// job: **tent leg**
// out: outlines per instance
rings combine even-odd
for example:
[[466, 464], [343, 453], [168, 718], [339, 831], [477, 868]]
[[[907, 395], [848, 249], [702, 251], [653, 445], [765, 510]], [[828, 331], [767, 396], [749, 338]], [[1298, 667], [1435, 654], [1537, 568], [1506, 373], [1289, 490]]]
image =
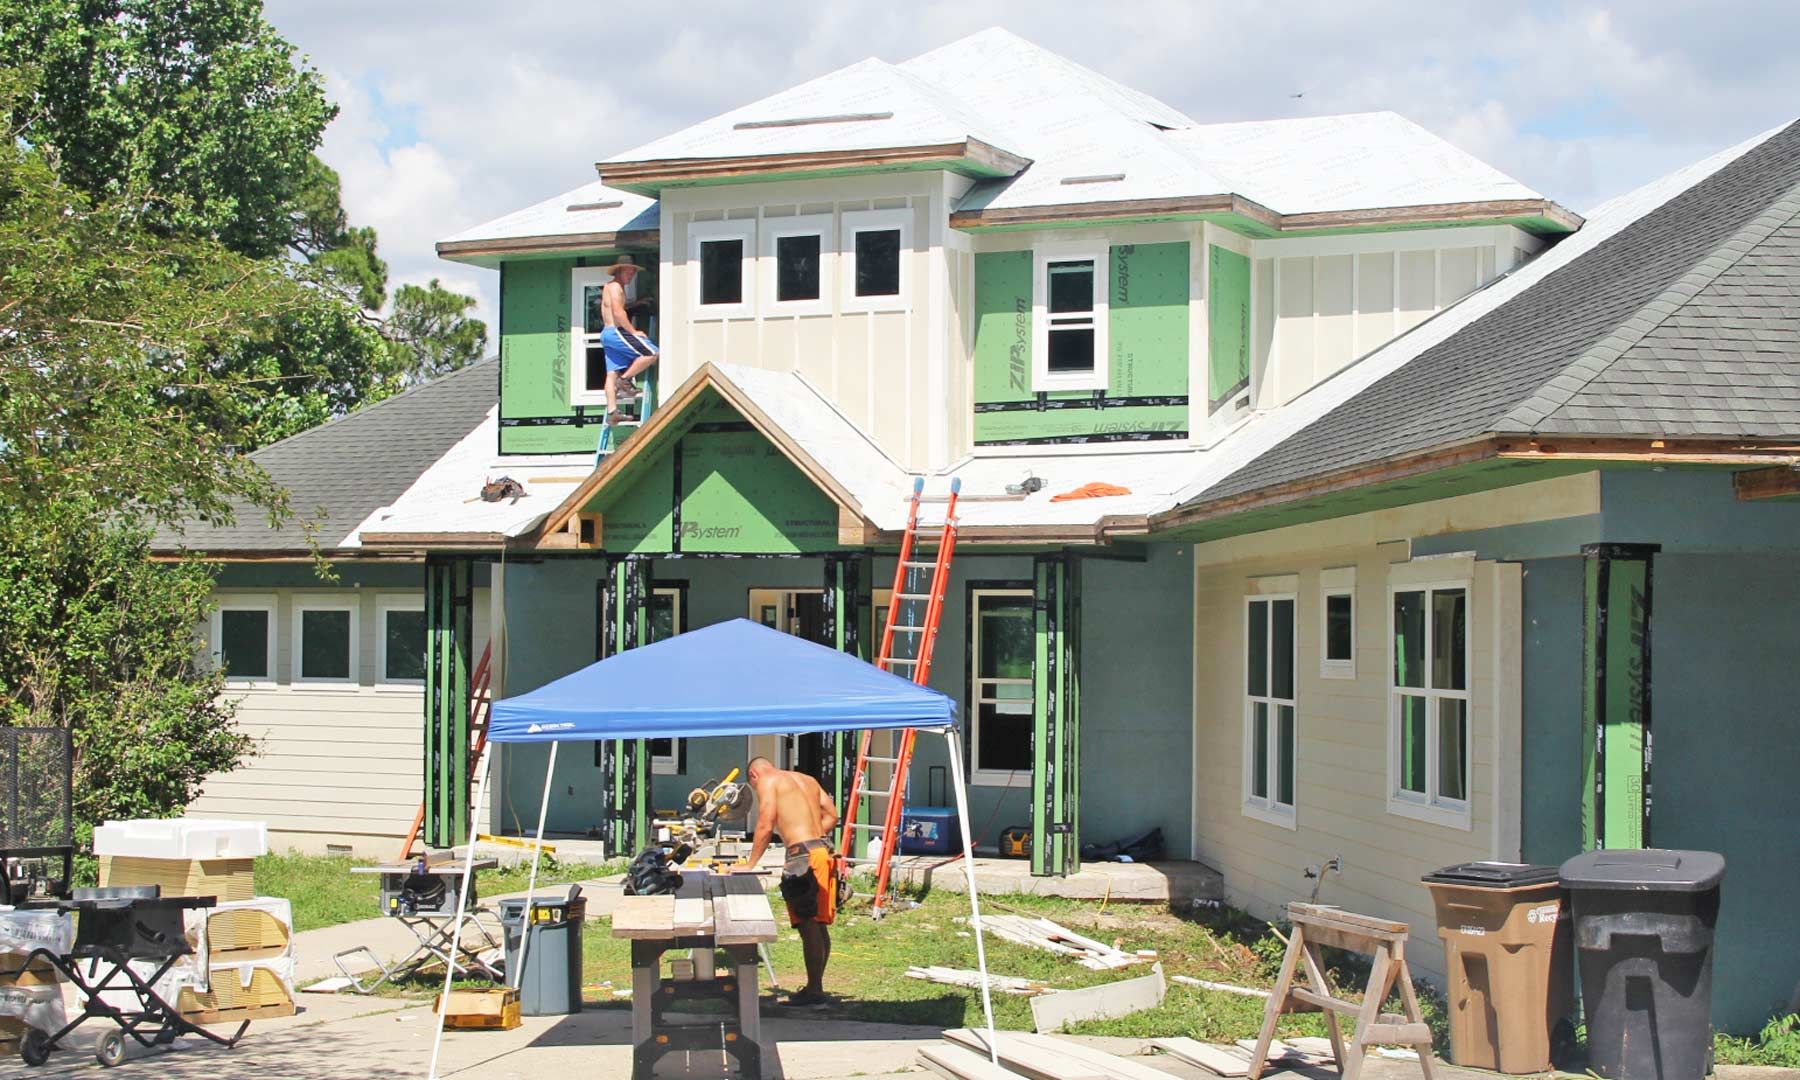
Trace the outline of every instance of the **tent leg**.
[[948, 728], [944, 730], [957, 805], [959, 825], [963, 847], [963, 861], [981, 981], [981, 995], [990, 1059], [995, 1065], [999, 1065], [988, 971], [985, 956], [984, 930], [982, 926], [973, 861], [974, 855], [960, 742], [954, 729]]
[[456, 919], [453, 931], [442, 996], [436, 1015], [436, 1028], [427, 1080], [437, 1080], [437, 1070], [447, 1011], [447, 997], [453, 982], [466, 914], [469, 892], [472, 884], [474, 855], [479, 826], [479, 808], [484, 804], [490, 776], [490, 760], [493, 746], [484, 747], [477, 765], [478, 784], [470, 820], [470, 830], [465, 855], [464, 871], [460, 888]]
[[547, 805], [553, 781], [559, 741], [552, 741], [550, 746], [536, 832], [532, 852], [532, 861], [525, 904], [517, 973], [511, 970], [506, 971], [508, 984], [516, 989], [520, 987], [529, 945], [535, 897], [535, 889], [540, 862], [547, 817]]

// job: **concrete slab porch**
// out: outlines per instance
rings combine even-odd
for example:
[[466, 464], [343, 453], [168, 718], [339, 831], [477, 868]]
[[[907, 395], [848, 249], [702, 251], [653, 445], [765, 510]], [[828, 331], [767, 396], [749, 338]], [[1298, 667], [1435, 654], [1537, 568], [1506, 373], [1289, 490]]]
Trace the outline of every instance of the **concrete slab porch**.
[[[981, 892], [1027, 894], [1079, 899], [1179, 903], [1222, 900], [1224, 893], [1222, 874], [1199, 862], [1167, 861], [1152, 863], [1083, 863], [1079, 873], [1066, 877], [1033, 877], [1027, 860], [976, 856], [974, 860], [976, 885]], [[891, 872], [894, 880], [918, 887], [939, 888], [954, 892], [965, 892], [965, 871], [960, 858], [937, 856], [896, 856]]]

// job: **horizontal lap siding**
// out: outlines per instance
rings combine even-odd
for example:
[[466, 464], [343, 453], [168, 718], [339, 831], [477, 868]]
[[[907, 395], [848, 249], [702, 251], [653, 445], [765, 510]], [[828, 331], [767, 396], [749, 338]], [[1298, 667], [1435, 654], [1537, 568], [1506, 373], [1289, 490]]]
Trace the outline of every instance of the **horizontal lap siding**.
[[[1469, 631], [1471, 638], [1470, 830], [1399, 817], [1388, 810], [1387, 610], [1390, 554], [1372, 547], [1201, 567], [1196, 570], [1195, 683], [1196, 855], [1225, 873], [1228, 901], [1262, 918], [1274, 918], [1288, 902], [1308, 899], [1314, 884], [1301, 871], [1341, 855], [1344, 869], [1323, 881], [1318, 900], [1409, 923], [1419, 968], [1441, 976], [1443, 961], [1429, 895], [1420, 875], [1447, 864], [1494, 857], [1495, 718], [1506, 697], [1496, 680], [1494, 609], [1518, 583], [1513, 571], [1474, 563]], [[1297, 828], [1290, 830], [1248, 817], [1242, 811], [1244, 607], [1248, 578], [1276, 574], [1296, 574]], [[1354, 564], [1356, 679], [1327, 679], [1320, 676], [1320, 571]]]

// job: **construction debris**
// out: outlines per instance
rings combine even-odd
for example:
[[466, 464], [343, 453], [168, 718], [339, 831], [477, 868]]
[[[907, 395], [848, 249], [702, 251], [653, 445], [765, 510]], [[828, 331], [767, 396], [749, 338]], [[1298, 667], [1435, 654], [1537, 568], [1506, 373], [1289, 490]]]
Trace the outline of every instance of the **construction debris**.
[[1142, 962], [1140, 958], [1115, 947], [1077, 934], [1047, 919], [1000, 915], [982, 915], [980, 925], [983, 930], [1001, 939], [1071, 957], [1083, 966], [1093, 970], [1111, 970]]
[[1234, 1046], [1209, 1044], [1187, 1037], [1152, 1039], [1153, 1047], [1184, 1062], [1209, 1070], [1221, 1077], [1232, 1078], [1247, 1076], [1250, 1063], [1249, 1054]]
[[1161, 965], [1157, 964], [1149, 975], [1102, 985], [1062, 991], [1053, 996], [1036, 998], [1031, 1003], [1034, 1026], [1039, 1033], [1063, 1029], [1070, 1022], [1116, 1018], [1155, 1007], [1162, 1002], [1167, 992]]
[[[996, 1049], [1001, 1065], [1011, 1073], [1035, 1080], [1170, 1080], [1169, 1073], [1124, 1057], [1117, 1056], [1076, 1041], [1039, 1034], [996, 1032]], [[956, 1080], [1001, 1080], [992, 1068], [984, 1030], [961, 1029], [944, 1032], [946, 1041], [964, 1049], [980, 1063], [963, 1072], [961, 1066], [969, 1061], [965, 1058], [944, 1059], [948, 1055], [934, 1055], [935, 1047], [920, 1054], [930, 1068]]]
[[[925, 967], [914, 966], [907, 969], [905, 973], [906, 977], [942, 984], [974, 988], [981, 987], [981, 973], [973, 970], [948, 968], [935, 966]], [[1055, 993], [1056, 989], [1041, 981], [1002, 975], [990, 974], [987, 979], [990, 989], [1001, 992], [1022, 995], [1033, 995]]]
[[1270, 995], [1270, 991], [1261, 989], [1214, 982], [1183, 975], [1174, 975], [1169, 978], [1176, 983], [1195, 987], [1214, 992], [1226, 993], [1262, 999], [1267, 999]]

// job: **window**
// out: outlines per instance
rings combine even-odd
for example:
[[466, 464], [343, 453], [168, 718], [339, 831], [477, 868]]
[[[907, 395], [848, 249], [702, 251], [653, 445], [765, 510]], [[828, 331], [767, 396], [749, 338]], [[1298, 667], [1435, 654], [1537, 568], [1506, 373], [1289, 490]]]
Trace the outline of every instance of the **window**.
[[[649, 643], [665, 640], [686, 631], [686, 582], [675, 586], [653, 587], [649, 615]], [[654, 774], [675, 775], [684, 771], [685, 755], [685, 740], [672, 738], [654, 738], [646, 741], [650, 759], [650, 771]]]
[[274, 682], [274, 622], [275, 602], [272, 596], [221, 597], [211, 617], [211, 654], [214, 665], [225, 673], [229, 685], [266, 685]]
[[1107, 307], [1106, 282], [1108, 263], [1107, 255], [1051, 249], [1037, 253], [1034, 278], [1034, 336], [1033, 361], [1035, 390], [1104, 390], [1107, 385]]
[[972, 773], [977, 782], [1010, 784], [1018, 773], [1029, 773], [1033, 766], [1031, 741], [1034, 723], [1033, 667], [1035, 650], [1035, 621], [1032, 591], [1028, 588], [972, 589], [970, 608], [971, 671]]
[[697, 317], [707, 318], [748, 316], [751, 310], [750, 283], [753, 279], [755, 222], [745, 220], [711, 222], [696, 222], [689, 226], [691, 272], [695, 281], [694, 299]]
[[[604, 404], [605, 367], [603, 350], [600, 339], [604, 326], [602, 295], [604, 287], [611, 277], [603, 267], [580, 267], [571, 271], [571, 343], [573, 354], [571, 359], [569, 397], [571, 405]], [[636, 299], [642, 275], [641, 271], [625, 289], [625, 299], [628, 303]]]
[[833, 219], [829, 214], [765, 219], [763, 223], [762, 254], [773, 268], [766, 278], [765, 313], [783, 315], [830, 314], [833, 298], [825, 285], [829, 279], [825, 264], [832, 249], [831, 234]]
[[1296, 746], [1295, 642], [1295, 598], [1290, 595], [1251, 595], [1246, 604], [1246, 688], [1243, 813], [1249, 816], [1291, 828], [1295, 827]]
[[904, 253], [909, 249], [913, 214], [911, 210], [852, 211], [843, 214], [844, 244], [844, 308], [848, 310], [890, 310], [904, 307], [907, 301]]
[[301, 599], [296, 601], [294, 617], [294, 679], [298, 682], [353, 684], [357, 681], [357, 608], [355, 600]]
[[1439, 823], [1469, 827], [1469, 698], [1468, 587], [1467, 583], [1396, 587], [1392, 592], [1390, 639], [1390, 773], [1392, 778], [1389, 811]]
[[1355, 625], [1354, 567], [1326, 569], [1321, 575], [1321, 619], [1320, 630], [1321, 652], [1321, 677], [1337, 679], [1352, 679], [1356, 676], [1354, 651]]
[[385, 596], [378, 599], [377, 673], [379, 683], [400, 686], [422, 685], [426, 676], [426, 621], [422, 598], [411, 596]]

